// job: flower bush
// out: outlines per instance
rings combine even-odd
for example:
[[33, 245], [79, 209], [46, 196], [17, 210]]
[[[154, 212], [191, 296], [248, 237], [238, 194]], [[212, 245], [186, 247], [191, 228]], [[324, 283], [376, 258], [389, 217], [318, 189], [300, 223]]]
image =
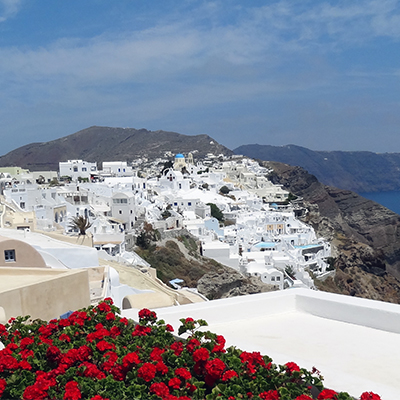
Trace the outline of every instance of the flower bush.
[[[76, 400], [82, 399], [101, 400], [121, 399], [188, 400], [194, 399], [221, 400], [249, 399], [256, 400], [306, 400], [319, 399], [348, 400], [353, 399], [346, 392], [339, 393], [323, 387], [321, 376], [315, 368], [310, 372], [291, 361], [284, 365], [275, 365], [270, 358], [259, 353], [242, 351], [234, 347], [225, 348], [225, 339], [221, 336], [198, 328], [208, 325], [203, 320], [183, 319], [178, 332], [179, 336], [186, 334], [185, 339], [173, 335], [173, 327], [158, 319], [154, 312], [146, 309], [140, 311], [138, 324], [120, 316], [119, 311], [112, 303], [110, 298], [97, 305], [73, 313], [67, 318], [46, 322], [41, 320], [29, 321], [29, 317], [19, 317], [11, 320], [5, 325], [0, 325], [0, 340], [5, 347], [0, 351], [0, 398], [32, 400], [49, 399]], [[380, 400], [379, 396], [371, 392], [364, 392], [359, 400]]]

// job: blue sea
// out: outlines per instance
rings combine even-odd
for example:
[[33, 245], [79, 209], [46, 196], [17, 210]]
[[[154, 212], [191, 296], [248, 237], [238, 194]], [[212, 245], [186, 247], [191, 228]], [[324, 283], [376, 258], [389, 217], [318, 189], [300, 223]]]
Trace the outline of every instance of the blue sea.
[[361, 193], [358, 194], [366, 198], [374, 201], [399, 214], [400, 214], [400, 191], [392, 191], [388, 192], [381, 192]]

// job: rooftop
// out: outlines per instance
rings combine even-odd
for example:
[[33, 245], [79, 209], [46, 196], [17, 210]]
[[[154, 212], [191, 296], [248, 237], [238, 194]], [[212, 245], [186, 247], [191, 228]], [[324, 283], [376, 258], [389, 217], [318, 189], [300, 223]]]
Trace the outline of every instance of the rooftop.
[[[400, 382], [398, 378], [398, 362], [400, 355], [400, 305], [304, 289], [292, 289], [283, 291], [244, 296], [176, 307], [157, 309], [157, 315], [176, 328], [180, 325], [179, 319], [189, 317], [208, 321], [208, 330], [225, 336], [228, 346], [233, 345], [243, 350], [260, 352], [271, 357], [275, 363], [282, 364], [292, 361], [309, 370], [314, 366], [320, 370], [325, 379], [325, 386], [340, 391], [345, 391], [354, 396], [358, 396], [365, 391], [372, 391], [379, 394], [384, 400], [397, 399], [400, 392]], [[137, 320], [137, 310], [123, 310], [123, 315]]]

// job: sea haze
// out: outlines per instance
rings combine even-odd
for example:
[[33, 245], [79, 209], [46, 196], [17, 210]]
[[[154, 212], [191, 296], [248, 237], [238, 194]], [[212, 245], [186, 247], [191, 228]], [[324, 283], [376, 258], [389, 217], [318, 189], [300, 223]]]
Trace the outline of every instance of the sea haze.
[[358, 194], [366, 198], [374, 201], [399, 214], [400, 214], [400, 191], [390, 191], [388, 192], [376, 192], [360, 193]]

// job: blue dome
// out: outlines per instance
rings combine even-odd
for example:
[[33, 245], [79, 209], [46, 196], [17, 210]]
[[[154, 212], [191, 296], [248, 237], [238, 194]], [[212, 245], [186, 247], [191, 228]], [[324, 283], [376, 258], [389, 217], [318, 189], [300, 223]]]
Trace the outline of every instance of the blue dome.
[[184, 158], [184, 155], [179, 153], [179, 154], [176, 155], [175, 158]]

